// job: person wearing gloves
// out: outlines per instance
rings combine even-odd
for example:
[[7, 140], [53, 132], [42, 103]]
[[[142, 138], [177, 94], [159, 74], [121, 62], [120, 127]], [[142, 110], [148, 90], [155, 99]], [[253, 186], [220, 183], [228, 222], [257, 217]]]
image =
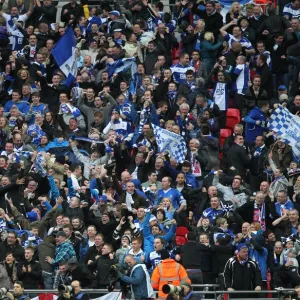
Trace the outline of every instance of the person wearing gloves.
[[[225, 266], [224, 271], [224, 278], [225, 288], [227, 291], [231, 291], [240, 290], [240, 291], [251, 290], [260, 291], [262, 284], [262, 280], [260, 268], [256, 262], [249, 258], [249, 249], [245, 243], [241, 243], [237, 245], [236, 255], [228, 260]], [[242, 294], [234, 294], [234, 297], [240, 298], [244, 295]]]

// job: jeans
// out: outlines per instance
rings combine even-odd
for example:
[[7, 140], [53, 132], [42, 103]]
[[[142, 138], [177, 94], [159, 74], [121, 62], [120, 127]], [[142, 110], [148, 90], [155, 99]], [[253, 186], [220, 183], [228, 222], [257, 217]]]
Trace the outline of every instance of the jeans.
[[42, 275], [44, 284], [44, 288], [47, 289], [53, 289], [53, 283], [54, 283], [52, 274], [44, 272], [45, 271], [42, 271]]

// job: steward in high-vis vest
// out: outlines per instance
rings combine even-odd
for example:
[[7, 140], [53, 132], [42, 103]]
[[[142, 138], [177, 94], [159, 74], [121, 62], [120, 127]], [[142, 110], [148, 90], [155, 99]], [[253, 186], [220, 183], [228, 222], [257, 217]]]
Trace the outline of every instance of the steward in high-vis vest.
[[162, 287], [166, 284], [170, 284], [175, 286], [179, 286], [181, 281], [187, 282], [191, 284], [191, 282], [184, 267], [178, 263], [174, 260], [169, 258], [170, 256], [167, 250], [163, 249], [161, 252], [161, 258], [162, 260], [160, 264], [156, 266], [152, 274], [151, 282], [153, 289], [158, 290], [158, 299], [166, 299], [168, 295], [162, 292]]

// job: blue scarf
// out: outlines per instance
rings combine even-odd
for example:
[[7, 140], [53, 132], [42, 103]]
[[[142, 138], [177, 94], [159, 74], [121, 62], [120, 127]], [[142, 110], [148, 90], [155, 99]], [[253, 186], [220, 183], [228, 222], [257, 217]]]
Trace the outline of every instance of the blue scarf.
[[9, 19], [8, 23], [10, 27], [14, 27], [15, 26], [14, 21], [14, 19], [18, 20], [19, 19], [19, 15], [15, 15], [17, 16], [11, 16], [10, 21]]
[[263, 146], [261, 147], [255, 147], [255, 151], [253, 155], [255, 157], [259, 157], [261, 153], [263, 148], [265, 147]]
[[173, 106], [174, 106], [177, 93], [177, 91], [168, 91], [168, 96], [170, 107], [173, 108]]
[[200, 39], [201, 33], [198, 33], [198, 34], [195, 46], [195, 50], [196, 50], [200, 51], [201, 47], [201, 40]]
[[91, 143], [103, 144], [104, 142], [105, 141], [96, 140], [88, 138], [82, 137], [75, 137], [72, 139], [76, 140], [83, 141]]

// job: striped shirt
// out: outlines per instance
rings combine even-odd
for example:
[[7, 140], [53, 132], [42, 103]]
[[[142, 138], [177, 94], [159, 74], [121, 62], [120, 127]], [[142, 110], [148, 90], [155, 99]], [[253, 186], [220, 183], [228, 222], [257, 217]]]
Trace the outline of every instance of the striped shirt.
[[233, 73], [238, 76], [237, 77], [237, 78], [233, 85], [233, 91], [237, 92], [239, 94], [244, 94], [244, 93], [248, 86], [248, 82], [250, 78], [250, 76], [249, 67], [245, 64], [241, 64], [237, 65]]
[[184, 66], [182, 64], [178, 63], [171, 66], [171, 70], [173, 75], [173, 78], [176, 83], [181, 83], [185, 82], [186, 78], [186, 71], [191, 70], [195, 71], [194, 67], [190, 65]]
[[285, 4], [283, 11], [283, 15], [288, 17], [289, 20], [293, 19], [291, 18], [296, 18], [300, 19], [300, 8], [296, 9], [297, 8], [293, 8], [291, 3], [290, 3], [286, 5]]

